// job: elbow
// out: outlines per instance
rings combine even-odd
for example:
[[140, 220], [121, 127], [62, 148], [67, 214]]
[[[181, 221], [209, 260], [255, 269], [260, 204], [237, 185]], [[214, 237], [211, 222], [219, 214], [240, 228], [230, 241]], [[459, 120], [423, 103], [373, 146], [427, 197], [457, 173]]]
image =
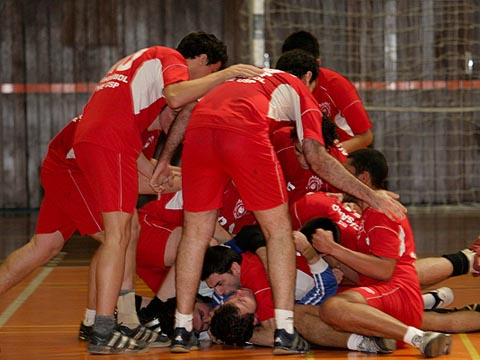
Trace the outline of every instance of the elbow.
[[174, 85], [170, 85], [164, 89], [164, 96], [166, 100], [167, 104], [170, 108], [175, 109], [182, 107], [185, 104], [182, 97], [181, 98], [180, 92], [176, 91], [176, 87]]
[[362, 144], [365, 148], [369, 146], [373, 143], [374, 136], [372, 131], [371, 132], [371, 128], [359, 136], [362, 142]]
[[391, 280], [393, 276], [393, 268], [392, 270], [388, 269], [385, 269], [385, 271], [383, 271], [379, 274], [378, 275], [377, 279], [380, 281], [384, 281], [386, 282]]

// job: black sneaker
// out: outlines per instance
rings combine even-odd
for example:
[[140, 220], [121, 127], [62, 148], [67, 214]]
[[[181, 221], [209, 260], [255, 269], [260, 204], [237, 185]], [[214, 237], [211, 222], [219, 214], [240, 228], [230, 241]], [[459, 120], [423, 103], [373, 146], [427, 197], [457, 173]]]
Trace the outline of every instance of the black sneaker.
[[135, 328], [131, 329], [126, 326], [119, 324], [117, 327], [117, 329], [120, 333], [133, 339], [139, 341], [147, 343], [150, 347], [154, 348], [169, 347], [171, 343], [170, 339], [164, 334], [155, 332], [147, 328], [143, 325], [139, 325]]
[[92, 326], [88, 326], [83, 323], [83, 320], [80, 325], [79, 333], [78, 337], [79, 341], [89, 341], [91, 334], [93, 330], [93, 324]]
[[138, 341], [121, 334], [119, 331], [114, 330], [114, 331], [105, 337], [101, 336], [94, 331], [92, 331], [87, 349], [88, 352], [92, 354], [119, 354], [138, 353], [146, 351], [148, 348], [148, 344], [144, 342]]
[[145, 326], [147, 328], [153, 331], [158, 333], [162, 333], [163, 332], [161, 328], [160, 318], [157, 316], [153, 316], [147, 317], [145, 314], [145, 307], [138, 312], [138, 316], [141, 324]]
[[451, 309], [436, 309], [432, 311], [434, 311], [440, 313], [449, 313], [454, 312], [469, 311], [473, 311], [480, 312], [480, 305], [479, 303], [475, 303], [473, 304], [465, 305], [465, 306], [457, 308], [458, 307]]
[[273, 355], [284, 355], [305, 353], [309, 352], [310, 348], [309, 344], [300, 336], [295, 329], [293, 334], [289, 334], [285, 329], [276, 329], [274, 335], [274, 342]]
[[187, 331], [184, 327], [178, 328], [176, 327], [174, 330], [172, 343], [171, 348], [171, 353], [186, 353], [190, 351], [198, 350], [200, 346], [200, 341], [199, 343], [198, 335], [193, 331]]

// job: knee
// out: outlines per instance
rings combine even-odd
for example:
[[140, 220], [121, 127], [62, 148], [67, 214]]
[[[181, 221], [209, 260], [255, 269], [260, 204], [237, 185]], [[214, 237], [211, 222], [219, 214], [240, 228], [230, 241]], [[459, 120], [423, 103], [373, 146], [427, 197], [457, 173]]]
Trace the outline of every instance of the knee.
[[344, 300], [337, 296], [332, 296], [326, 300], [319, 308], [319, 314], [321, 319], [328, 324], [332, 326], [335, 324], [339, 315], [348, 308], [346, 305]]
[[55, 233], [56, 234], [40, 235], [35, 235], [30, 241], [30, 245], [32, 248], [32, 250], [42, 262], [46, 262], [59, 253], [62, 248], [64, 244], [64, 240], [62, 235]]

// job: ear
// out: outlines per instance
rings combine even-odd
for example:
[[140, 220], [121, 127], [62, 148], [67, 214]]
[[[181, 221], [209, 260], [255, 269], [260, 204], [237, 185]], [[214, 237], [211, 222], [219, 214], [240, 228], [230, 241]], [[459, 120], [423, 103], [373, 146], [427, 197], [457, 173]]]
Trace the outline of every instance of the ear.
[[260, 322], [257, 315], [257, 312], [255, 312], [254, 315], [254, 326], [256, 326], [260, 324]]
[[241, 272], [241, 265], [239, 263], [235, 262], [233, 262], [231, 266], [231, 270], [233, 275], [238, 276], [240, 276]]
[[206, 54], [201, 54], [196, 57], [199, 59], [201, 65], [207, 65], [208, 63], [208, 58]]
[[363, 172], [356, 177], [365, 184], [371, 187], [371, 179], [370, 174], [366, 171]]
[[307, 71], [302, 77], [303, 78], [301, 78], [304, 83], [308, 86], [310, 83], [312, 77], [312, 73], [311, 71]]

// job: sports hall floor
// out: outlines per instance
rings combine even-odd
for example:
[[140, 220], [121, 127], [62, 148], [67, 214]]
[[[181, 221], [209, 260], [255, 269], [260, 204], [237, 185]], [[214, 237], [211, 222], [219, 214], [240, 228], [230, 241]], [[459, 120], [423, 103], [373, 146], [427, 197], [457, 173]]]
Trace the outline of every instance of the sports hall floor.
[[[78, 326], [83, 316], [86, 299], [87, 277], [87, 268], [90, 257], [96, 247], [95, 242], [87, 237], [76, 236], [68, 241], [63, 251], [47, 265], [39, 269], [5, 295], [0, 298], [0, 359], [11, 360], [47, 360], [57, 359], [68, 360], [91, 359], [133, 359], [137, 360], [172, 359], [273, 359], [271, 349], [261, 348], [236, 348], [217, 345], [184, 355], [171, 353], [166, 349], [153, 349], [143, 354], [102, 356], [90, 355], [86, 352], [86, 344], [77, 341]], [[434, 209], [409, 208], [409, 216], [416, 239], [418, 256], [423, 257], [457, 251], [468, 246], [480, 231], [480, 208], [439, 208]], [[0, 260], [4, 259], [9, 253], [26, 242], [33, 232], [36, 220], [35, 214], [21, 213], [0, 213]], [[455, 300], [451, 306], [480, 302], [480, 279], [467, 275], [444, 281], [439, 286], [449, 286], [454, 290]], [[452, 353], [439, 359], [480, 359], [480, 333], [454, 335]], [[306, 355], [283, 357], [290, 359], [355, 359], [376, 358], [376, 355], [338, 350], [324, 349], [317, 349]], [[415, 348], [403, 347], [392, 354], [377, 356], [386, 359], [416, 359], [423, 358]], [[149, 291], [142, 282], [138, 281], [137, 294], [151, 295]]]

